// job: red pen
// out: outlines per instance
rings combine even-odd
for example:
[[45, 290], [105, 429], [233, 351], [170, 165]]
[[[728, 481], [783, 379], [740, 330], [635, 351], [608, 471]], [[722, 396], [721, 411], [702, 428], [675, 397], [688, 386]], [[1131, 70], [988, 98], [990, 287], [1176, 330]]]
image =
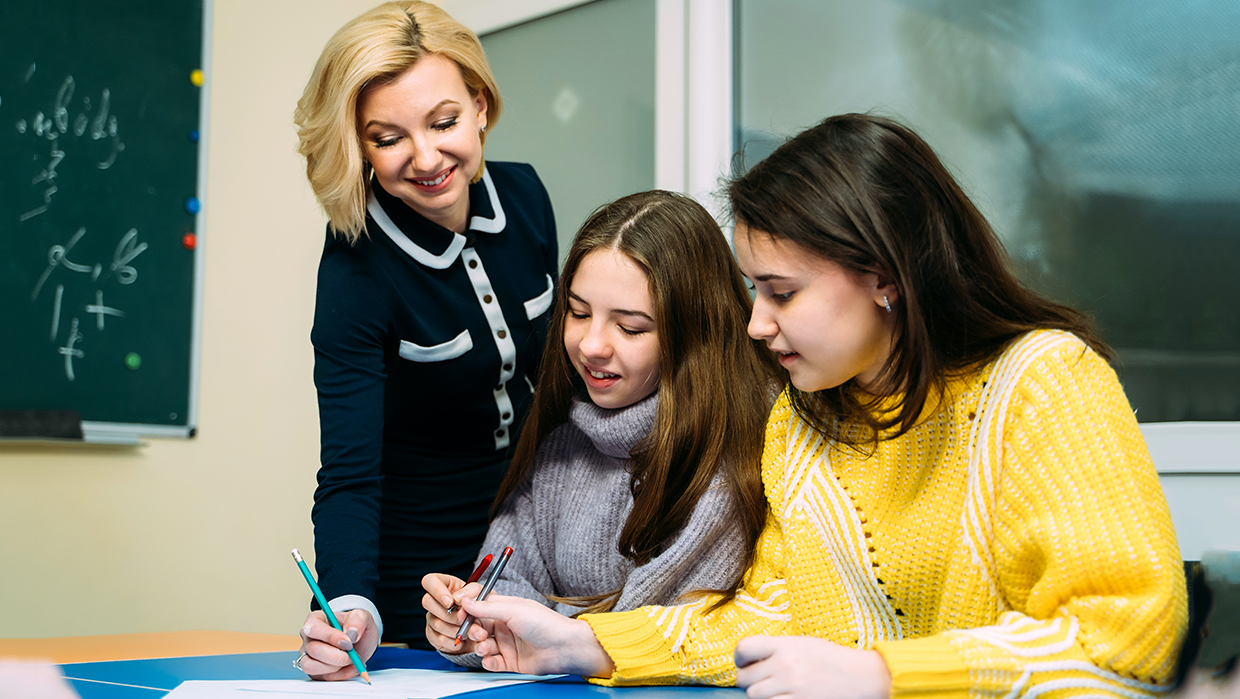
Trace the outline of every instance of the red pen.
[[[467, 585], [476, 582], [482, 575], [488, 567], [492, 559], [492, 554], [487, 554], [480, 562], [466, 582]], [[459, 604], [453, 603], [448, 610], [449, 613], [454, 613], [459, 610]]]

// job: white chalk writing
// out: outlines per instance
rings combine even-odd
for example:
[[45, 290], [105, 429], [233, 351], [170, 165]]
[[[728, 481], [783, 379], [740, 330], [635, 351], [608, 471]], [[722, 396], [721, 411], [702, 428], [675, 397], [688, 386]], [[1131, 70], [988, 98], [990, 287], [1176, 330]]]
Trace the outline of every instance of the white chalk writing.
[[[51, 245], [46, 255], [47, 265], [32, 290], [31, 301], [36, 302], [42, 289], [54, 274], [89, 275], [92, 283], [102, 284], [113, 278], [118, 285], [129, 285], [137, 282], [139, 271], [136, 266], [138, 258], [150, 246], [138, 240], [138, 230], [132, 227], [120, 237], [106, 266], [102, 263], [84, 260], [82, 255], [74, 252], [77, 247], [88, 250], [90, 246], [79, 246], [88, 234], [87, 227], [79, 227], [66, 243]], [[66, 300], [66, 284], [57, 283], [52, 303], [49, 340], [55, 344], [59, 341], [62, 314], [67, 315], [66, 307], [95, 315], [95, 330], [106, 331], [106, 317], [125, 318], [127, 313], [115, 304], [105, 304], [103, 288], [95, 288], [93, 302]], [[72, 382], [76, 377], [74, 361], [85, 356], [80, 344], [86, 339], [78, 317], [74, 316], [66, 339], [55, 350], [64, 357], [66, 378]]]
[[59, 327], [61, 308], [63, 299], [64, 285], [60, 284], [56, 288], [53, 310], [50, 338], [53, 343], [59, 334]]
[[111, 265], [109, 270], [116, 273], [118, 281], [122, 284], [132, 284], [137, 279], [137, 271], [128, 264], [149, 247], [146, 243], [135, 244], [138, 232], [136, 228], [128, 230], [116, 247]]
[[73, 362], [73, 358], [82, 358], [85, 356], [83, 351], [76, 348], [76, 344], [84, 339], [82, 335], [78, 331], [78, 320], [76, 317], [71, 320], [71, 327], [67, 341], [65, 345], [57, 349], [59, 353], [64, 356], [66, 378], [70, 381], [75, 381], [75, 376]]
[[[32, 178], [31, 186], [42, 186], [42, 204], [19, 214], [19, 221], [26, 221], [48, 211], [58, 190], [55, 184], [57, 168], [67, 157], [64, 139], [81, 137], [89, 133], [91, 141], [105, 141], [110, 145], [103, 158], [95, 161], [97, 169], [110, 169], [126, 146], [120, 139], [118, 118], [111, 112], [111, 93], [108, 87], [101, 88], [98, 106], [93, 111], [90, 97], [81, 98], [81, 109], [71, 120], [71, 109], [77, 89], [76, 80], [69, 74], [61, 83], [48, 113], [37, 111], [30, 120], [22, 118], [14, 122], [17, 133], [44, 139], [50, 143], [50, 151], [46, 162]], [[34, 74], [35, 65], [31, 64], [26, 75], [26, 84]]]
[[96, 290], [96, 303], [86, 305], [86, 309], [87, 313], [93, 313], [97, 315], [97, 330], [105, 330], [105, 323], [104, 318], [107, 314], [119, 317], [124, 317], [125, 313], [117, 309], [103, 305], [103, 294], [102, 290]]

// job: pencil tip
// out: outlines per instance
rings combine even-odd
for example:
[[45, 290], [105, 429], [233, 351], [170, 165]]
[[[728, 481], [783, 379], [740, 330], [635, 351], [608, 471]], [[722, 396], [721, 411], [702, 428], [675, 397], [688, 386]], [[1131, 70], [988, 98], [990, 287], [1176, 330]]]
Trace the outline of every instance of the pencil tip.
[[362, 671], [361, 676], [366, 682], [370, 686], [371, 682], [368, 672], [363, 672]]

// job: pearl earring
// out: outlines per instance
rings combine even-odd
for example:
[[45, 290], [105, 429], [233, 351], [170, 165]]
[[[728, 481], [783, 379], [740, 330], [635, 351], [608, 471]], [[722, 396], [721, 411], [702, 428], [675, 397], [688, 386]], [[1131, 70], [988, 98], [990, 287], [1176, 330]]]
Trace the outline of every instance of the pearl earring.
[[486, 126], [484, 125], [480, 127], [480, 134], [485, 134], [486, 130]]
[[888, 313], [892, 313], [892, 308], [889, 302], [887, 295], [884, 295], [883, 298], [885, 308]]

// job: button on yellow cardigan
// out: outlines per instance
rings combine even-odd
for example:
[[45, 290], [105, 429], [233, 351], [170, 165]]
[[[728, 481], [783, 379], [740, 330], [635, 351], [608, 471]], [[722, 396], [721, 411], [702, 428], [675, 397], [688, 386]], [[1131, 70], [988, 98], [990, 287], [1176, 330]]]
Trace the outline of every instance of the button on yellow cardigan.
[[584, 615], [617, 667], [608, 684], [734, 684], [733, 649], [740, 638], [753, 635], [809, 635], [881, 653], [892, 674], [892, 697], [963, 697], [1105, 696], [1135, 698], [1167, 692], [1186, 626], [1186, 597], [1182, 566], [1167, 506], [1138, 426], [1112, 368], [1072, 334], [1040, 330], [1019, 338], [995, 362], [950, 383], [916, 428], [868, 453], [828, 443], [796, 415], [784, 394], [770, 413], [761, 471], [771, 512], [743, 588], [732, 601], [708, 613], [713, 596], [675, 607], [645, 607], [626, 613]]

